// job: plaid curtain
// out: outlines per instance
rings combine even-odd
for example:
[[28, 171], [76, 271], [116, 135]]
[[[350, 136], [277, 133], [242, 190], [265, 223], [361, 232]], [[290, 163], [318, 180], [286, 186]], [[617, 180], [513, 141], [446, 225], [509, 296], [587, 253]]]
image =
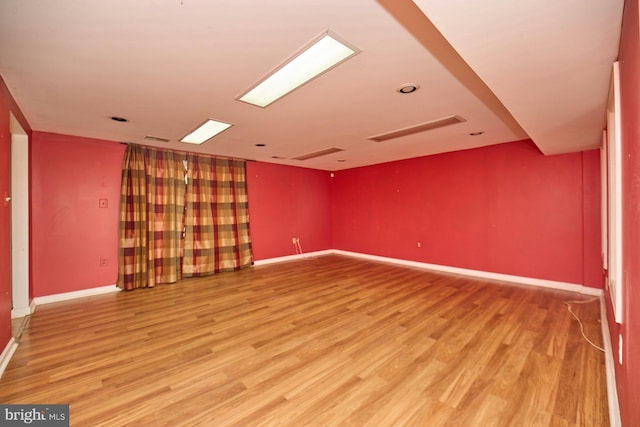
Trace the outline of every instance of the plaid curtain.
[[185, 277], [204, 276], [222, 271], [235, 270], [253, 264], [249, 231], [249, 219], [245, 161], [207, 157], [187, 154], [188, 174], [186, 197], [186, 207], [183, 273]]
[[249, 233], [249, 224], [246, 184], [246, 170], [244, 161], [223, 159], [151, 148], [130, 144], [126, 149], [122, 175], [119, 238], [119, 261], [118, 286], [126, 290], [142, 287], [152, 287], [159, 283], [174, 283], [182, 277], [201, 276], [225, 270], [238, 269], [253, 263]]
[[133, 145], [129, 145], [125, 153], [122, 175], [119, 238], [120, 240], [118, 286], [126, 290], [142, 287], [152, 287], [157, 283], [174, 283], [180, 278], [181, 239], [184, 223], [185, 173], [183, 163], [184, 154]]

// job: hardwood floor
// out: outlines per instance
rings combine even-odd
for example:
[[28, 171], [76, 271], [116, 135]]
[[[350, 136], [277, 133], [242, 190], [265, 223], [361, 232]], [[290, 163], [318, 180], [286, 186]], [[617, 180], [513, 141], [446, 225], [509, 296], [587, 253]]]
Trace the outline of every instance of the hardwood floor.
[[[0, 382], [0, 403], [70, 403], [71, 426], [171, 425], [242, 426], [273, 425], [298, 426], [607, 426], [608, 418], [603, 354], [588, 344], [562, 301], [587, 298], [573, 294], [497, 283], [332, 255], [312, 259], [254, 267], [236, 272], [145, 289], [40, 306], [25, 326], [18, 348]], [[572, 305], [590, 338], [602, 346], [598, 302]]]

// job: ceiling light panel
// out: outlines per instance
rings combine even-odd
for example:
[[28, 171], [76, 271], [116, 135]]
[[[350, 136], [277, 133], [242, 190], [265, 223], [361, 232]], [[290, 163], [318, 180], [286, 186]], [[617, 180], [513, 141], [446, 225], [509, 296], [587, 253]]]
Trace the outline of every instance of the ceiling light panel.
[[227, 129], [232, 126], [231, 124], [209, 119], [203, 124], [195, 130], [183, 137], [180, 142], [186, 143], [197, 144], [202, 144], [216, 135]]
[[265, 107], [288, 93], [360, 52], [357, 48], [340, 41], [332, 33], [327, 33], [269, 76], [238, 99], [257, 106]]

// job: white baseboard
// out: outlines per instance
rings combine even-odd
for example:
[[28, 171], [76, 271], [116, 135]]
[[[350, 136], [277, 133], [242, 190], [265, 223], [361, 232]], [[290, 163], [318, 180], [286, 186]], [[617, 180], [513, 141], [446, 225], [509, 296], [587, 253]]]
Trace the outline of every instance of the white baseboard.
[[264, 265], [295, 260], [299, 260], [313, 257], [327, 255], [335, 252], [332, 250], [324, 250], [320, 251], [279, 257], [260, 260], [255, 261], [254, 264], [256, 266]]
[[33, 298], [32, 305], [36, 306], [51, 303], [86, 297], [115, 292], [122, 290], [115, 285], [109, 285], [100, 287], [92, 288], [69, 292]]
[[615, 371], [615, 364], [610, 334], [608, 324], [606, 306], [604, 297], [600, 297], [600, 313], [604, 352], [608, 402], [610, 425], [612, 427], [621, 427], [621, 419], [618, 401]]
[[8, 365], [10, 360], [15, 352], [18, 344], [13, 337], [12, 337], [7, 344], [5, 348], [0, 356], [0, 378], [1, 378], [5, 370]]
[[[33, 313], [38, 305], [39, 305], [85, 297], [121, 291], [119, 287], [113, 285], [99, 287], [46, 296], [33, 298], [29, 307], [15, 310], [12, 310], [11, 315], [12, 319], [25, 316]], [[1, 377], [16, 349], [18, 345], [13, 336], [0, 356], [0, 377]]]
[[567, 291], [600, 297], [600, 313], [603, 341], [605, 352], [605, 361], [610, 427], [621, 427], [621, 420], [617, 392], [615, 373], [615, 364], [609, 331], [603, 290], [577, 284], [525, 277], [446, 266], [410, 261], [339, 250], [333, 250], [332, 253], [365, 259], [392, 263], [400, 265], [415, 267], [442, 272], [459, 274], [476, 278], [490, 279]]
[[[303, 259], [331, 254], [335, 254], [420, 268], [434, 271], [458, 274], [478, 278], [496, 280], [528, 285], [555, 289], [575, 292], [588, 295], [600, 296], [602, 333], [604, 342], [609, 414], [612, 427], [621, 427], [621, 422], [617, 394], [615, 375], [615, 367], [602, 289], [592, 288], [577, 284], [525, 277], [425, 263], [332, 249], [288, 256], [279, 257], [255, 261], [256, 266]], [[29, 309], [21, 309], [20, 312], [27, 311], [21, 316], [15, 316], [12, 310], [12, 318], [19, 317], [32, 313], [38, 305], [121, 291], [121, 289], [114, 285], [105, 286], [34, 298]], [[12, 337], [0, 357], [0, 378], [6, 368], [18, 345]]]
[[11, 318], [14, 319], [23, 317], [32, 314], [34, 307], [32, 303], [29, 307], [20, 308], [16, 309], [15, 308], [11, 310]]
[[340, 250], [332, 250], [331, 253], [348, 256], [371, 260], [391, 263], [400, 265], [420, 268], [433, 271], [457, 274], [484, 279], [495, 280], [527, 285], [548, 288], [573, 292], [595, 296], [602, 296], [603, 292], [601, 289], [593, 288], [578, 284], [534, 278], [490, 272], [419, 262], [379, 256]]

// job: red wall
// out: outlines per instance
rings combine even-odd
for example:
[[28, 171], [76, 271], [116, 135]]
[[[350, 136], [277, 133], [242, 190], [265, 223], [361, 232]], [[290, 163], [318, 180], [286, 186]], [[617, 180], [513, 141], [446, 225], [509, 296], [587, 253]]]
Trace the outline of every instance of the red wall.
[[10, 196], [11, 154], [10, 119], [10, 111], [17, 118], [24, 130], [30, 133], [30, 128], [22, 113], [10, 93], [2, 77], [0, 77], [0, 203], [0, 353], [4, 350], [11, 337], [11, 252], [10, 229], [11, 225], [10, 206], [5, 206], [4, 201], [5, 193]]
[[[482, 148], [394, 162], [337, 172], [334, 179], [333, 206], [333, 244], [337, 249], [463, 268], [588, 285], [601, 288], [599, 218], [599, 159], [597, 151], [544, 157], [530, 141], [523, 141]], [[584, 185], [585, 178], [589, 186], [588, 191]]]
[[[112, 142], [38, 132], [34, 132], [32, 154], [32, 234], [33, 296], [42, 296], [113, 284], [117, 281], [118, 229], [119, 196], [122, 160], [125, 146]], [[331, 249], [330, 198], [330, 178], [327, 172], [265, 163], [247, 162], [251, 231], [255, 260], [296, 254], [291, 238], [299, 237], [304, 252]], [[99, 198], [108, 198], [108, 209], [98, 208]], [[99, 260], [105, 256], [109, 265], [101, 268]]]
[[626, 0], [625, 4], [619, 52], [622, 124], [622, 176], [623, 198], [622, 202], [623, 254], [623, 275], [622, 279], [623, 311], [622, 323], [618, 326], [613, 319], [610, 299], [607, 299], [608, 321], [615, 359], [618, 360], [618, 333], [623, 336], [623, 362], [622, 366], [616, 362], [616, 380], [622, 421], [622, 426], [635, 426], [640, 424], [640, 309], [640, 232], [640, 40], [639, 9], [637, 0]]
[[592, 150], [581, 153], [582, 158], [583, 222], [583, 280], [582, 284], [586, 286], [603, 289], [604, 285], [604, 276], [601, 253], [602, 249], [601, 242], [601, 185], [600, 162], [600, 150]]
[[259, 260], [296, 254], [296, 249], [292, 242], [292, 237], [298, 237], [303, 251], [308, 252], [331, 249], [331, 179], [328, 172], [310, 169], [257, 162], [247, 162], [247, 175], [249, 195], [250, 223], [254, 259]]
[[10, 95], [3, 81], [1, 81], [0, 100], [0, 198], [0, 242], [0, 352], [2, 352], [9, 341], [11, 337], [11, 273], [10, 256], [11, 252], [10, 235], [10, 206], [5, 206], [3, 200], [5, 193], [10, 195], [10, 158], [9, 99]]
[[[39, 132], [33, 132], [32, 145], [32, 273], [33, 297], [48, 295], [114, 284], [117, 278], [118, 234], [118, 217], [121, 167], [125, 146], [112, 142]], [[102, 197], [108, 200], [108, 208], [99, 208], [99, 201]], [[107, 258], [107, 266], [100, 266], [100, 258]]]
[[[527, 141], [384, 164], [338, 172], [331, 179], [328, 172], [259, 162], [247, 162], [252, 241], [255, 260], [296, 254], [291, 238], [298, 237], [305, 252], [335, 248], [398, 258], [466, 268], [600, 286], [599, 251], [599, 163], [597, 151], [545, 158]], [[35, 132], [33, 138], [32, 214], [33, 254], [33, 296], [41, 296], [115, 283], [117, 275], [117, 216], [121, 161], [124, 146], [112, 142]], [[108, 209], [98, 209], [98, 198], [109, 198]], [[108, 258], [108, 267], [100, 267], [99, 259]]]

